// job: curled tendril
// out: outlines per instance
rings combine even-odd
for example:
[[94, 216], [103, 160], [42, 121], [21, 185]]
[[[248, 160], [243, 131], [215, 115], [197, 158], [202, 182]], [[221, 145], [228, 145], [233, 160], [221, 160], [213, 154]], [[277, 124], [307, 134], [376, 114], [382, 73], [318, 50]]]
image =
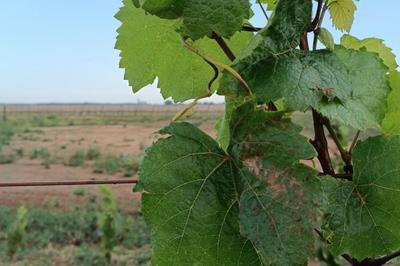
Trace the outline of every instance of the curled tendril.
[[203, 53], [196, 48], [191, 45], [187, 40], [189, 38], [185, 37], [184, 36], [181, 40], [183, 45], [191, 51], [201, 57], [205, 61], [223, 69], [230, 73], [233, 76], [243, 85], [249, 94], [249, 95], [253, 96], [253, 94], [249, 86], [245, 80], [241, 77], [241, 75], [228, 65], [224, 64], [213, 59]]

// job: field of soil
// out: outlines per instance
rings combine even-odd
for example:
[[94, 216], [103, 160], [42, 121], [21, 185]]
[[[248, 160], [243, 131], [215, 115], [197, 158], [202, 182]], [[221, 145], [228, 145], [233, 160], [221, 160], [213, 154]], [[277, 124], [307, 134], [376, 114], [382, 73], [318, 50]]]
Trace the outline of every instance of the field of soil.
[[[145, 149], [160, 137], [156, 132], [169, 123], [182, 106], [112, 105], [10, 105], [0, 109], [0, 182], [25, 182], [91, 180], [138, 179], [137, 171]], [[102, 205], [104, 195], [97, 184], [84, 186], [24, 187], [0, 188], [0, 265], [57, 265], [96, 265], [104, 265], [100, 242], [101, 229], [98, 218], [103, 214]], [[130, 184], [108, 185], [117, 204], [123, 227], [121, 233], [124, 239], [119, 240], [113, 252], [113, 265], [149, 265], [150, 249], [147, 230], [140, 213], [140, 193], [132, 192], [134, 185]], [[214, 122], [222, 114], [223, 105], [200, 105], [195, 113], [191, 112], [185, 119], [195, 124], [211, 135], [215, 137]], [[25, 240], [18, 244], [15, 255], [10, 257], [6, 252], [12, 242], [7, 241], [13, 229], [18, 223], [16, 211], [21, 207], [27, 208], [27, 226]], [[95, 221], [95, 226], [87, 227]]]
[[[146, 147], [158, 138], [156, 132], [169, 123], [169, 119], [180, 109], [176, 106], [152, 106], [106, 105], [102, 106], [94, 105], [44, 105], [22, 105], [20, 106], [8, 106], [8, 119], [27, 119], [39, 117], [46, 119], [52, 114], [57, 114], [58, 124], [63, 124], [63, 120], [68, 119], [76, 120], [89, 119], [81, 125], [40, 127], [29, 128], [28, 133], [24, 133], [13, 136], [10, 144], [4, 148], [5, 153], [11, 153], [17, 150], [22, 150], [24, 155], [13, 163], [7, 164], [0, 164], [0, 182], [47, 181], [81, 180], [86, 179], [101, 180], [117, 178], [124, 178], [123, 173], [108, 174], [104, 173], [93, 173], [93, 162], [87, 162], [83, 165], [78, 167], [70, 167], [64, 163], [77, 151], [94, 148], [102, 154], [113, 155], [129, 155], [140, 159]], [[74, 196], [73, 191], [77, 189], [86, 189], [89, 195], [97, 192], [96, 186], [65, 187], [0, 188], [0, 205], [19, 206], [45, 205], [49, 202], [56, 202], [58, 207], [65, 208], [82, 203], [85, 198]], [[133, 211], [138, 208], [140, 196], [136, 193], [132, 193], [132, 186], [124, 184], [111, 186], [121, 204], [128, 210]], [[41, 159], [32, 159], [31, 154], [36, 150], [47, 150], [51, 157], [57, 158], [56, 162], [48, 167], [44, 167]], [[112, 117], [121, 112], [125, 114], [114, 119], [114, 125], [105, 125], [95, 120], [104, 117]], [[208, 122], [201, 123], [200, 127], [211, 135], [215, 135], [213, 124], [214, 118]], [[156, 118], [161, 121], [154, 122], [142, 120], [145, 116], [150, 116], [149, 120]], [[211, 109], [200, 108], [199, 115]], [[217, 105], [214, 110], [220, 111], [221, 107]], [[135, 122], [128, 122], [124, 120], [138, 120]], [[156, 117], [162, 115], [161, 119]], [[129, 178], [136, 178], [135, 175]]]

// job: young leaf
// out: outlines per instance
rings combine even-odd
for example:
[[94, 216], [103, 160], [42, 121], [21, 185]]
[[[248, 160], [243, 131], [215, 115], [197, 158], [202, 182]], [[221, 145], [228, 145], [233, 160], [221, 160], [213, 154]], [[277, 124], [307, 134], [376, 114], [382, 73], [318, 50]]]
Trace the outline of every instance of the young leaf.
[[350, 35], [346, 34], [341, 37], [341, 45], [347, 48], [359, 50], [364, 47], [368, 52], [378, 53], [380, 57], [389, 69], [389, 71], [394, 71], [397, 67], [396, 57], [393, 52], [391, 48], [387, 47], [383, 42], [383, 40], [376, 38], [367, 38], [362, 40]]
[[238, 198], [242, 190], [242, 186], [235, 167], [232, 161], [213, 139], [189, 123], [173, 123], [159, 132], [163, 134], [170, 134], [167, 138], [161, 139], [148, 149], [140, 170], [140, 179], [144, 186], [144, 192], [142, 197], [143, 213], [146, 220], [150, 227], [153, 248], [152, 265], [261, 265], [260, 261], [251, 243], [240, 235], [238, 219]]
[[382, 125], [384, 131], [389, 134], [395, 134], [400, 135], [400, 72], [394, 71], [389, 74], [389, 80], [392, 91], [390, 93], [388, 97], [388, 109]]
[[337, 255], [347, 253], [359, 260], [367, 258], [374, 258], [389, 254], [400, 247], [400, 210], [397, 205], [400, 200], [400, 148], [400, 137], [379, 136], [370, 138], [357, 144], [353, 152], [353, 162], [354, 170], [353, 181], [340, 181], [330, 178], [323, 181], [327, 204], [324, 234], [329, 242], [331, 251]]
[[349, 32], [351, 29], [354, 19], [354, 14], [356, 10], [356, 5], [354, 4], [353, 0], [331, 0], [329, 3], [329, 9], [331, 16], [332, 22], [335, 27], [340, 30]]
[[[135, 8], [131, 0], [125, 0], [124, 5], [116, 16], [122, 23], [121, 27], [118, 30], [119, 33], [115, 47], [121, 51], [121, 56], [120, 67], [125, 69], [125, 78], [136, 92], [145, 86], [151, 84], [157, 76], [160, 79], [158, 85], [164, 98], [172, 97], [175, 102], [179, 102], [203, 96], [207, 94], [208, 83], [214, 76], [214, 70], [198, 56], [189, 51], [183, 47], [180, 41], [180, 35], [175, 31], [180, 25], [179, 21], [169, 20], [163, 20], [151, 15], [146, 15], [143, 10]], [[227, 63], [230, 61], [220, 52], [220, 48], [212, 40], [202, 39], [195, 43], [196, 46], [207, 54], [221, 62]], [[229, 42], [230, 47], [235, 51], [245, 47], [251, 35], [250, 33], [245, 34], [241, 33], [231, 38]]]
[[334, 46], [335, 46], [334, 40], [332, 34], [325, 28], [320, 28], [319, 30], [318, 37], [319, 41], [327, 48], [330, 50], [334, 50]]
[[312, 225], [315, 220], [314, 205], [312, 201], [313, 178], [316, 176], [316, 172], [298, 163], [300, 159], [308, 159], [316, 156], [314, 149], [308, 142], [306, 138], [300, 135], [301, 128], [291, 123], [289, 119], [282, 118], [283, 112], [267, 112], [255, 109], [254, 104], [246, 103], [235, 110], [232, 115], [231, 124], [232, 143], [229, 150], [235, 158], [244, 162], [252, 172], [244, 168], [239, 170], [246, 185], [240, 200], [240, 213], [241, 233], [253, 242], [266, 265], [300, 265], [307, 262], [313, 251], [314, 245], [312, 230]]

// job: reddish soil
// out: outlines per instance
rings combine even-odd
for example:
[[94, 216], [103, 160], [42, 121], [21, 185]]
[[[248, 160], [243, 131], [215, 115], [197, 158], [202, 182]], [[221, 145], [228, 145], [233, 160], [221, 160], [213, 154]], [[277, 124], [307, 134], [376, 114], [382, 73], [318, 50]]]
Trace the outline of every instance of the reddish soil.
[[[128, 125], [80, 126], [49, 128], [39, 129], [43, 132], [27, 135], [17, 136], [7, 148], [10, 152], [19, 148], [23, 149], [24, 157], [11, 164], [0, 165], [0, 182], [35, 181], [52, 181], [71, 180], [94, 179], [99, 180], [104, 179], [123, 178], [122, 174], [110, 175], [94, 173], [90, 161], [84, 167], [71, 167], [60, 164], [52, 164], [48, 170], [41, 164], [42, 160], [30, 160], [29, 157], [33, 150], [39, 148], [47, 148], [52, 157], [56, 156], [66, 160], [75, 152], [80, 149], [85, 150], [92, 147], [98, 148], [102, 154], [128, 155], [141, 156], [145, 148], [158, 138], [154, 133], [168, 122], [160, 123]], [[35, 205], [67, 209], [74, 206], [82, 204], [86, 201], [95, 199], [98, 195], [97, 186], [62, 186], [57, 187], [11, 188], [0, 188], [0, 205], [19, 206], [23, 205], [28, 206]], [[111, 185], [116, 196], [125, 210], [132, 212], [137, 210], [139, 206], [140, 193], [132, 193], [132, 185], [123, 185]], [[86, 190], [83, 196], [78, 196], [74, 194], [78, 187]], [[201, 127], [214, 135], [212, 125], [206, 125]]]

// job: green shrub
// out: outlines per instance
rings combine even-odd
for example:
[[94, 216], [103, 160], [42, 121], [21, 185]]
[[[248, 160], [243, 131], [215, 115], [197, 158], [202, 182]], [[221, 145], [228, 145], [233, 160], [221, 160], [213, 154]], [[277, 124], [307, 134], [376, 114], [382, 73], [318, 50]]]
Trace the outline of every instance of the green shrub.
[[82, 150], [78, 150], [70, 157], [68, 162], [68, 166], [75, 167], [83, 166], [85, 163], [87, 157], [86, 152]]
[[3, 164], [11, 164], [15, 162], [16, 160], [16, 159], [15, 155], [5, 155], [0, 153], [0, 165]]
[[98, 220], [98, 225], [100, 230], [101, 236], [102, 249], [105, 259], [109, 262], [111, 262], [111, 255], [113, 250], [117, 243], [117, 238], [119, 231], [119, 227], [120, 217], [116, 200], [112, 191], [109, 187], [104, 186], [100, 186], [99, 190], [102, 196]]
[[118, 156], [112, 155], [108, 155], [104, 157], [97, 160], [94, 165], [94, 173], [104, 173], [111, 174], [122, 173], [126, 176], [133, 176], [138, 171], [139, 165], [139, 159], [136, 157], [128, 155], [122, 155]]
[[48, 159], [50, 157], [50, 153], [47, 148], [36, 148], [38, 149], [34, 149], [30, 156], [31, 161], [32, 160], [37, 159]]
[[12, 258], [20, 247], [22, 245], [26, 230], [27, 222], [26, 215], [27, 211], [25, 207], [20, 207], [17, 212], [17, 219], [12, 227], [8, 233], [7, 242], [7, 256], [11, 257]]
[[[140, 213], [132, 215], [125, 213], [119, 212], [117, 206], [115, 199], [110, 201], [108, 196], [103, 196], [100, 205], [94, 200], [81, 206], [73, 208], [68, 211], [58, 211], [53, 209], [34, 207], [30, 209], [26, 216], [27, 225], [23, 239], [23, 245], [20, 245], [13, 258], [20, 260], [29, 260], [27, 264], [21, 265], [54, 265], [37, 263], [36, 258], [41, 257], [48, 246], [57, 246], [61, 250], [65, 247], [73, 245], [75, 246], [72, 258], [71, 265], [108, 265], [105, 257], [103, 248], [99, 246], [103, 238], [111, 236], [112, 243], [118, 246], [118, 252], [120, 249], [140, 249], [139, 253], [136, 253], [135, 260], [139, 255], [144, 258], [149, 257], [150, 251], [142, 248], [148, 246], [150, 242], [146, 225], [142, 216]], [[8, 232], [13, 230], [15, 222], [16, 210], [10, 207], [0, 206], [0, 265], [6, 260], [7, 240], [6, 240]], [[101, 221], [101, 217], [110, 212], [115, 214], [112, 219]], [[105, 233], [108, 226], [115, 226], [116, 231], [110, 235]], [[31, 262], [33, 257], [36, 262]], [[116, 221], [111, 224], [111, 220]]]
[[91, 148], [87, 150], [86, 156], [87, 160], [95, 160], [99, 158], [100, 158], [101, 154], [100, 150], [97, 148]]
[[137, 158], [139, 157], [129, 156], [122, 156], [120, 157], [121, 165], [122, 169], [123, 167], [123, 173], [125, 177], [130, 177], [134, 176], [137, 172], [139, 168], [140, 160]]
[[86, 191], [85, 189], [81, 188], [77, 188], [73, 190], [73, 194], [76, 196], [84, 196]]
[[20, 158], [24, 156], [24, 149], [23, 148], [19, 148], [15, 150], [15, 152], [16, 156], [20, 157]]
[[73, 254], [71, 261], [73, 265], [97, 266], [109, 266], [110, 264], [104, 256], [102, 252], [95, 250], [92, 249], [86, 245]]
[[107, 155], [107, 156], [103, 158], [99, 158], [99, 159], [95, 161], [94, 168], [94, 172], [97, 173], [101, 173], [114, 174], [118, 172], [120, 166], [118, 157], [111, 155]]

